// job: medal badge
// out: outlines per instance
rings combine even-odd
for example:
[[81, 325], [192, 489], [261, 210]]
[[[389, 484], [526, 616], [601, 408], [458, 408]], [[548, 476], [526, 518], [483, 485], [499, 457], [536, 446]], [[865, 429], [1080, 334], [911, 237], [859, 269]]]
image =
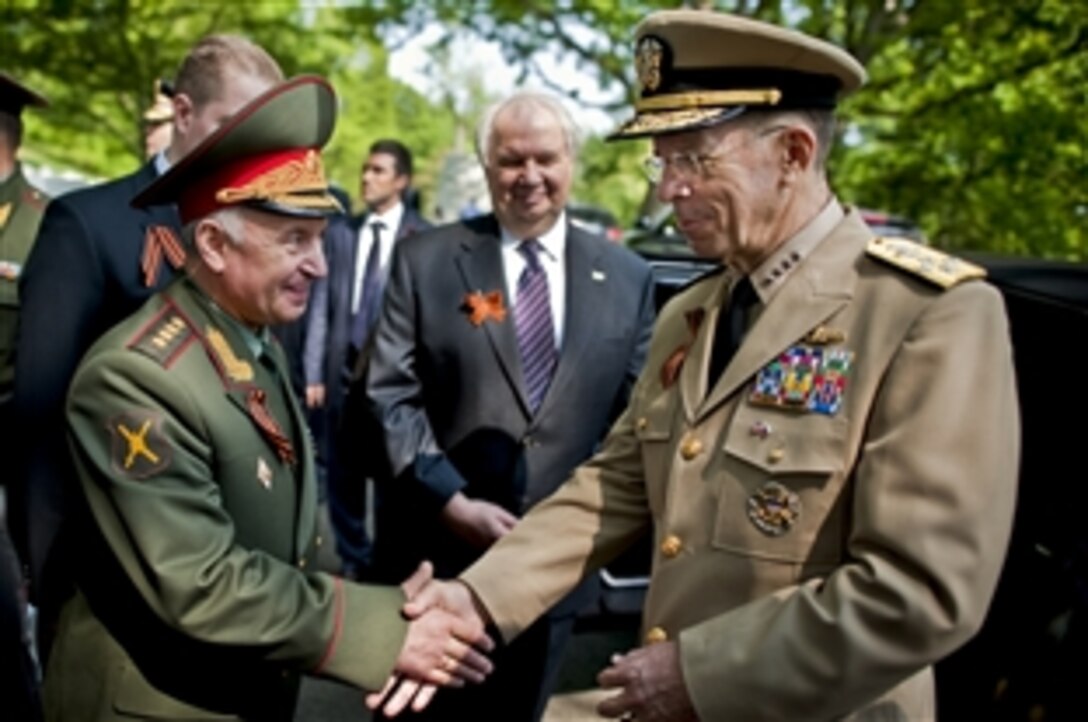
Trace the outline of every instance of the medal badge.
[[846, 387], [847, 377], [853, 361], [853, 351], [803, 344], [799, 344], [789, 348], [760, 370], [749, 398], [752, 404], [834, 416], [840, 410]]

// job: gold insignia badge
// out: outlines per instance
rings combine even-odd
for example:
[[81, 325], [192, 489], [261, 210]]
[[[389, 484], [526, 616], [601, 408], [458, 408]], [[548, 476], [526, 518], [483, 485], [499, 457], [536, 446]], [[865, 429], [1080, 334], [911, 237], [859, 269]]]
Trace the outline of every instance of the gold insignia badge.
[[636, 49], [636, 70], [639, 83], [644, 92], [654, 92], [662, 85], [662, 67], [665, 49], [662, 43], [657, 37], [647, 36], [640, 40]]
[[847, 337], [845, 331], [821, 325], [813, 329], [803, 338], [802, 343], [814, 345], [823, 345], [840, 344], [845, 342]]
[[157, 411], [141, 409], [123, 413], [113, 418], [108, 425], [112, 438], [112, 460], [114, 468], [121, 473], [132, 478], [145, 479], [166, 468], [171, 459], [171, 449], [161, 434], [159, 416]]
[[747, 502], [747, 514], [752, 523], [763, 533], [773, 537], [781, 536], [786, 533], [795, 525], [801, 514], [801, 501], [799, 496], [780, 482], [769, 481], [752, 493]]
[[206, 330], [206, 338], [218, 357], [227, 376], [237, 382], [248, 382], [253, 380], [254, 374], [252, 367], [249, 363], [238, 358], [223, 334], [217, 329], [209, 326]]
[[262, 487], [269, 491], [272, 488], [273, 472], [270, 466], [263, 458], [259, 457], [257, 461], [257, 478]]

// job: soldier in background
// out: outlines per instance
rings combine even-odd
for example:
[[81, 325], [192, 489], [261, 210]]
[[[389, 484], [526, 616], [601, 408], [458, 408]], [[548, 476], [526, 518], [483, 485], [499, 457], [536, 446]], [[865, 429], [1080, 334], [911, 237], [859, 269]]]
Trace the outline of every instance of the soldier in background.
[[172, 140], [173, 132], [174, 109], [172, 99], [174, 95], [173, 85], [168, 81], [160, 79], [155, 82], [154, 98], [153, 102], [143, 114], [145, 145], [145, 158], [149, 159], [169, 147]]
[[[26, 180], [17, 156], [22, 137], [21, 111], [26, 106], [47, 106], [45, 99], [6, 75], [0, 72], [0, 438], [9, 440], [10, 404], [14, 374], [14, 339], [19, 306], [17, 281], [38, 229], [47, 198]], [[0, 495], [0, 694], [5, 710], [19, 720], [40, 719], [34, 666], [25, 643], [23, 606], [18, 593], [21, 583], [18, 563], [8, 537], [3, 497]]]

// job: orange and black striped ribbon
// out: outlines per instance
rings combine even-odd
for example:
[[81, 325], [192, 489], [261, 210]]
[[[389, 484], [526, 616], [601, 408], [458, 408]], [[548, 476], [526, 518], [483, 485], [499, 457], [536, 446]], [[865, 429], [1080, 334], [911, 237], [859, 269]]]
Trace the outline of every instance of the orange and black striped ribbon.
[[291, 441], [284, 433], [282, 429], [267, 407], [265, 390], [257, 388], [250, 388], [247, 394], [247, 405], [249, 413], [267, 439], [271, 443], [280, 459], [290, 465], [294, 465], [296, 461], [296, 455]]
[[145, 241], [141, 264], [141, 268], [143, 272], [145, 287], [152, 288], [156, 283], [161, 260], [164, 255], [173, 268], [180, 269], [185, 261], [186, 253], [174, 231], [167, 226], [159, 225], [152, 225], [147, 228], [145, 235]]

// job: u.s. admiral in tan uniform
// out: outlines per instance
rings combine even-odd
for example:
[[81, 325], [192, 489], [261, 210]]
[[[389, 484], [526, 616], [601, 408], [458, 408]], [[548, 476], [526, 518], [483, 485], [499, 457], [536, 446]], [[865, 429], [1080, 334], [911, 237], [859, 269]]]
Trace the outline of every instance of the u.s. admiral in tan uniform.
[[[843, 208], [828, 187], [824, 164], [834, 131], [831, 110], [839, 98], [862, 85], [865, 71], [846, 52], [804, 35], [738, 17], [700, 11], [653, 13], [637, 30], [637, 59], [642, 87], [636, 116], [616, 134], [654, 138], [653, 172], [661, 199], [674, 205], [678, 225], [700, 256], [722, 260], [723, 271], [691, 285], [668, 304], [658, 319], [646, 368], [626, 410], [597, 456], [461, 577], [506, 637], [515, 635], [591, 570], [606, 562], [649, 528], [657, 547], [644, 615], [645, 646], [615, 659], [599, 680], [616, 691], [599, 710], [640, 720], [921, 720], [935, 717], [931, 665], [967, 640], [983, 622], [1004, 557], [1013, 511], [1020, 439], [1007, 320], [999, 296], [969, 264], [903, 240], [875, 238], [853, 209]], [[464, 587], [453, 583], [426, 591], [418, 602], [471, 610]]]
[[[78, 594], [64, 606], [45, 681], [46, 717], [53, 720], [158, 719], [291, 720], [301, 672], [321, 675], [376, 689], [394, 668], [411, 668], [450, 681], [451, 671], [473, 679], [473, 671], [457, 669], [462, 653], [483, 672], [488, 663], [449, 635], [458, 631], [463, 641], [484, 643], [482, 633], [444, 614], [406, 626], [400, 617], [401, 589], [356, 584], [315, 570], [317, 502], [312, 449], [299, 405], [290, 390], [283, 352], [269, 335], [267, 324], [291, 321], [304, 311], [311, 282], [326, 271], [321, 242], [326, 215], [340, 208], [328, 191], [319, 152], [332, 133], [336, 105], [331, 87], [320, 78], [302, 77], [276, 86], [249, 103], [138, 196], [135, 204], [177, 202], [190, 244], [185, 277], [176, 280], [101, 339], [80, 365], [68, 395], [67, 416], [85, 506], [75, 514]], [[421, 641], [435, 644], [429, 654], [418, 654]]]

